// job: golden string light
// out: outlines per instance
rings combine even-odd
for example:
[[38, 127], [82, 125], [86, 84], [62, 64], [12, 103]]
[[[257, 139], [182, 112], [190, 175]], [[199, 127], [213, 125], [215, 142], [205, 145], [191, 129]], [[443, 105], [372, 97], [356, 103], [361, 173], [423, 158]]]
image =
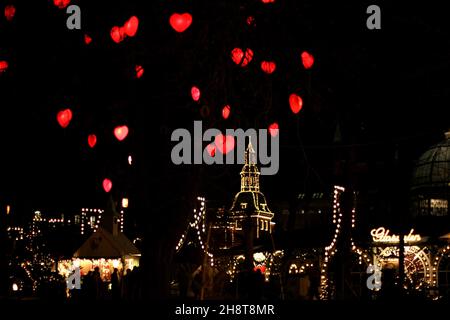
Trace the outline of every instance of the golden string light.
[[205, 225], [206, 217], [206, 199], [203, 197], [197, 197], [197, 201], [199, 202], [199, 209], [197, 212], [197, 208], [193, 209], [193, 220], [189, 223], [187, 228], [185, 232], [181, 236], [175, 248], [177, 253], [182, 247], [187, 237], [190, 228], [194, 229], [197, 236], [198, 243], [203, 252], [208, 256], [210, 265], [212, 268], [214, 265], [214, 259], [213, 254], [207, 251], [205, 243], [202, 236], [206, 233], [206, 223]]

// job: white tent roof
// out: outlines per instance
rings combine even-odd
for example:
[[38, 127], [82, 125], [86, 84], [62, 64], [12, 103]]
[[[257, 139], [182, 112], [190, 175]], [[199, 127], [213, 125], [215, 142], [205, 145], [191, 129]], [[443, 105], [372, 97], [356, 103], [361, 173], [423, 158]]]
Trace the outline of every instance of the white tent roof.
[[140, 252], [126, 236], [122, 233], [118, 233], [118, 235], [114, 236], [103, 228], [99, 227], [97, 231], [92, 234], [74, 254], [74, 257], [79, 258], [83, 258], [96, 259], [100, 258], [111, 259], [121, 258], [129, 256], [140, 256]]

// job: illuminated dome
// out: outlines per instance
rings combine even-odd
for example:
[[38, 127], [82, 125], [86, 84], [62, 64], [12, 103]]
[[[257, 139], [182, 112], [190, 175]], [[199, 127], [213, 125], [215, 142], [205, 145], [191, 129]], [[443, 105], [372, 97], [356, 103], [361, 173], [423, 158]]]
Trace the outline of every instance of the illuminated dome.
[[445, 140], [433, 146], [424, 153], [417, 161], [413, 176], [411, 189], [413, 201], [413, 214], [421, 216], [449, 216], [448, 206], [450, 191], [450, 131], [445, 134], [446, 138]]

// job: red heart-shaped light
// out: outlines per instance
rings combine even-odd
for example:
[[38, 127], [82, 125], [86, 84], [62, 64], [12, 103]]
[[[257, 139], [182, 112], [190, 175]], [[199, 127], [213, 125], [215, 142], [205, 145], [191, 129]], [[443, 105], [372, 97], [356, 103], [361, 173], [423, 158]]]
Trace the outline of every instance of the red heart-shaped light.
[[4, 14], [7, 21], [12, 21], [12, 20], [14, 17], [16, 12], [16, 8], [12, 5], [7, 5], [4, 10]]
[[72, 118], [72, 112], [70, 109], [66, 109], [59, 112], [58, 112], [57, 116], [57, 120], [60, 125], [62, 128], [66, 128], [69, 124]]
[[88, 143], [91, 148], [95, 148], [93, 147], [95, 146], [97, 142], [97, 138], [95, 134], [90, 134], [88, 137]]
[[110, 35], [114, 42], [119, 43], [125, 38], [125, 33], [123, 29], [124, 28], [119, 28], [118, 26], [114, 26], [111, 30]]
[[135, 36], [135, 35], [137, 32], [139, 23], [139, 19], [135, 16], [133, 16], [125, 23], [124, 28], [124, 30], [127, 35], [131, 37]]
[[225, 120], [228, 119], [229, 116], [231, 112], [231, 109], [229, 105], [227, 105], [223, 107], [222, 112], [222, 116]]
[[138, 79], [142, 77], [144, 73], [144, 68], [140, 65], [136, 65], [135, 69], [136, 73], [136, 78], [138, 78]]
[[264, 4], [273, 3], [276, 1], [274, 0], [262, 0], [262, 1]]
[[120, 141], [123, 141], [127, 136], [129, 131], [128, 127], [124, 125], [125, 126], [119, 126], [114, 129], [114, 134], [116, 138]]
[[268, 74], [272, 74], [275, 71], [276, 67], [276, 63], [271, 61], [263, 61], [261, 64], [261, 68], [264, 72]]
[[61, 9], [65, 8], [70, 4], [71, 0], [53, 0], [54, 5]]
[[92, 41], [92, 39], [89, 35], [85, 34], [84, 37], [84, 41], [86, 45], [89, 45]]
[[301, 97], [296, 94], [291, 94], [289, 98], [290, 107], [293, 113], [296, 114], [301, 110], [303, 105], [303, 101]]
[[253, 57], [253, 52], [251, 49], [247, 48], [244, 54], [244, 51], [240, 48], [234, 48], [231, 53], [232, 59], [234, 63], [243, 67], [247, 66], [251, 61]]
[[249, 26], [253, 26], [254, 27], [256, 25], [254, 16], [249, 16], [246, 21]]
[[0, 61], [0, 73], [5, 72], [8, 68], [8, 62], [6, 61]]
[[191, 89], [191, 96], [193, 100], [197, 102], [198, 101], [199, 101], [201, 94], [200, 89], [198, 87], [194, 86]]
[[309, 69], [313, 66], [314, 62], [314, 56], [309, 53], [305, 51], [301, 54], [301, 56], [302, 62], [305, 69]]
[[180, 33], [183, 32], [191, 25], [192, 21], [192, 17], [189, 13], [185, 13], [181, 14], [175, 13], [176, 14], [172, 14], [169, 20], [170, 24], [174, 30]]
[[253, 272], [257, 272], [257, 270], [260, 270], [261, 274], [263, 274], [264, 275], [266, 270], [266, 266], [262, 265], [258, 265], [260, 266], [255, 266], [253, 270], [255, 271]]
[[207, 151], [210, 156], [213, 157], [215, 156], [216, 148], [214, 144], [215, 143], [210, 143], [212, 144], [208, 144], [206, 148]]
[[106, 193], [110, 192], [110, 191], [112, 188], [112, 181], [110, 179], [106, 178], [103, 181], [102, 186], [103, 184], [103, 188]]
[[272, 137], [274, 137], [278, 135], [279, 130], [279, 126], [277, 122], [275, 122], [269, 125], [269, 132]]
[[214, 145], [215, 144], [217, 148], [222, 154], [226, 154], [235, 148], [235, 141], [234, 136], [225, 136], [221, 134], [220, 134], [215, 137]]

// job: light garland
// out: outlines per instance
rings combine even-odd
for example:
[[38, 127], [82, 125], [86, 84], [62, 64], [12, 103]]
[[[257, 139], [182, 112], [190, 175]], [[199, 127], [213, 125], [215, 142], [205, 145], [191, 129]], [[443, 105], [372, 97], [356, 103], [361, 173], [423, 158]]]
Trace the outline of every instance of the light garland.
[[193, 222], [190, 222], [185, 232], [181, 236], [175, 248], [177, 253], [183, 246], [187, 237], [189, 230], [192, 229], [196, 234], [199, 245], [204, 253], [208, 256], [210, 265], [212, 268], [214, 265], [214, 259], [213, 254], [206, 250], [205, 243], [202, 237], [206, 232], [206, 223], [205, 225], [206, 217], [206, 199], [203, 197], [197, 197], [197, 201], [199, 202], [199, 208], [198, 212], [196, 207], [193, 210]]
[[[351, 243], [351, 250], [358, 255], [358, 260], [359, 265], [362, 265], [363, 261], [363, 259], [367, 266], [372, 266], [372, 264], [370, 260], [369, 255], [366, 251], [357, 247], [354, 242], [353, 237], [352, 235], [350, 239]], [[353, 206], [351, 212], [351, 229], [354, 229], [356, 226], [356, 195], [354, 192], [354, 201]]]
[[326, 274], [330, 258], [334, 256], [337, 251], [336, 245], [341, 228], [342, 216], [340, 205], [340, 198], [341, 194], [345, 191], [345, 188], [340, 186], [334, 186], [333, 199], [333, 224], [336, 226], [333, 239], [329, 245], [325, 247], [324, 261], [321, 267], [321, 287], [320, 297], [323, 301], [327, 298], [328, 292], [328, 279]]
[[120, 212], [120, 232], [123, 233], [124, 231], [124, 212], [123, 208]]
[[328, 291], [328, 280], [326, 275], [329, 259], [334, 256], [337, 251], [336, 244], [341, 227], [342, 213], [340, 207], [340, 197], [341, 193], [345, 191], [345, 187], [334, 186], [333, 199], [333, 224], [336, 226], [333, 239], [329, 245], [325, 249], [325, 254], [324, 261], [321, 268], [321, 288], [320, 299], [326, 299]]
[[80, 231], [81, 235], [85, 235], [85, 222], [87, 220], [87, 216], [89, 213], [89, 217], [96, 216], [96, 220], [94, 225], [89, 224], [91, 223], [86, 223], [86, 224], [90, 226], [90, 229], [96, 232], [100, 224], [101, 219], [102, 215], [105, 211], [101, 209], [96, 209], [82, 208], [81, 213], [81, 220]]
[[25, 239], [24, 238], [24, 229], [21, 227], [8, 227], [7, 230], [9, 240], [14, 238], [16, 241]]

